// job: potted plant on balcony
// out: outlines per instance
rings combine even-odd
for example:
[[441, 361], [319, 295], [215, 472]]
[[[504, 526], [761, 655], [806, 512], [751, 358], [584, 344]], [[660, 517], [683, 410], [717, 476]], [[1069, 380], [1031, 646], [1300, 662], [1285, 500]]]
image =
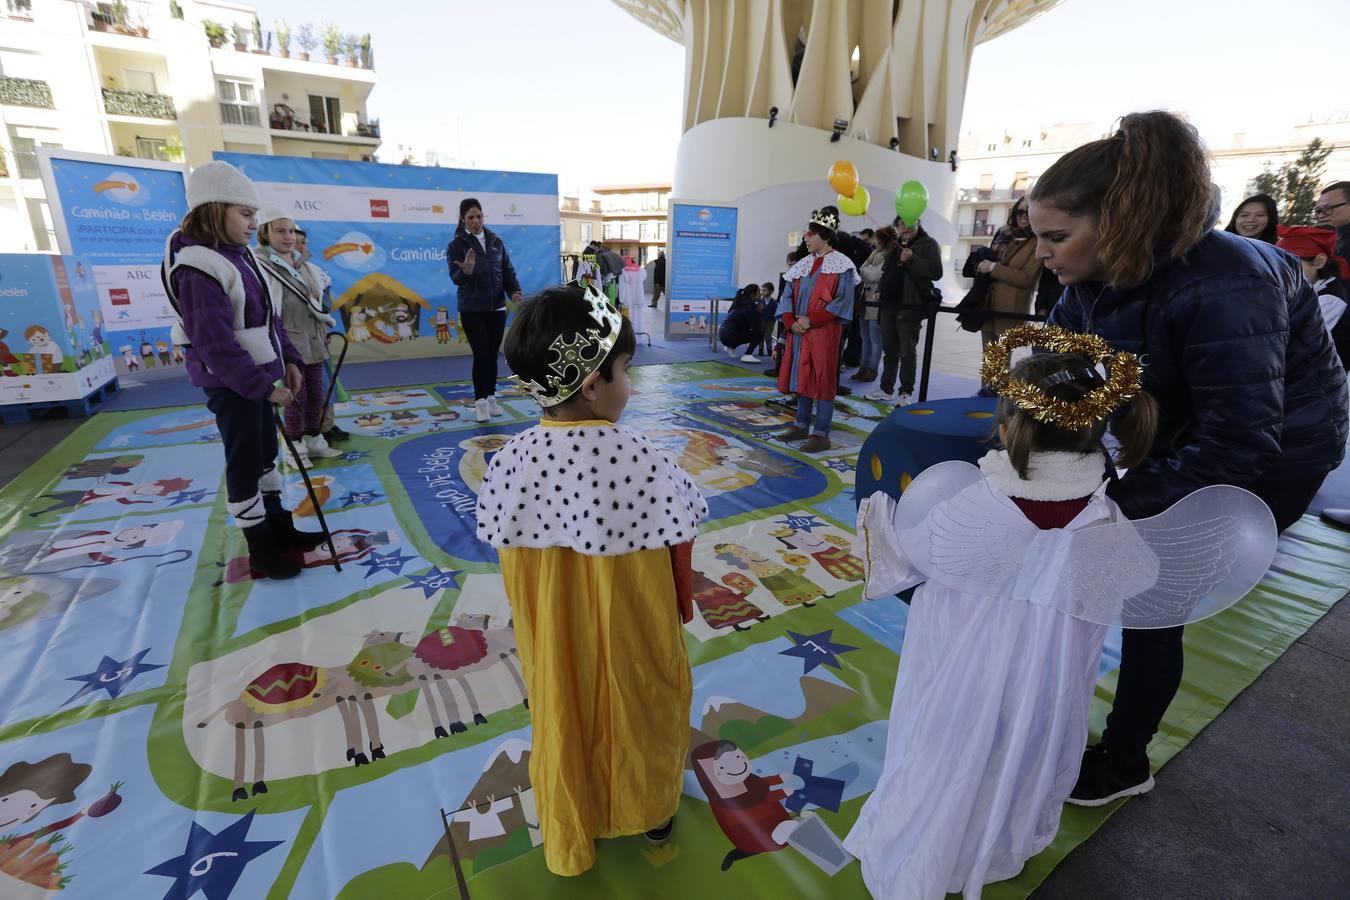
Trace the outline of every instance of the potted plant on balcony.
[[349, 33], [342, 36], [342, 48], [348, 67], [356, 67], [357, 63], [357, 55], [359, 44], [359, 38], [354, 34]]
[[284, 103], [275, 103], [272, 108], [269, 124], [271, 128], [281, 130], [295, 130], [295, 112], [292, 107]]
[[371, 43], [371, 37], [369, 33], [361, 35], [359, 46], [360, 54], [360, 63], [362, 68], [368, 69], [372, 68]]
[[275, 24], [279, 54], [283, 58], [289, 58], [289, 50], [291, 35], [290, 29], [284, 19]]
[[183, 9], [178, 0], [169, 0], [169, 8], [171, 17], [178, 20], [182, 20], [185, 18]]
[[249, 30], [246, 26], [235, 24], [232, 28], [232, 33], [234, 45], [234, 49], [239, 52], [244, 52], [248, 51]]
[[219, 48], [224, 46], [227, 35], [225, 26], [219, 23], [207, 19], [203, 23], [205, 33], [211, 48]]
[[310, 58], [310, 53], [319, 46], [319, 41], [314, 32], [313, 25], [306, 23], [300, 27], [297, 33], [296, 38], [301, 50], [298, 56], [301, 61], [308, 61]]
[[252, 25], [253, 52], [260, 54], [270, 54], [271, 38], [270, 32], [265, 38], [258, 18], [255, 14]]
[[335, 25], [328, 23], [323, 26], [322, 35], [322, 41], [324, 46], [328, 64], [333, 65], [338, 64], [338, 56], [340, 52], [342, 43], [342, 36]]

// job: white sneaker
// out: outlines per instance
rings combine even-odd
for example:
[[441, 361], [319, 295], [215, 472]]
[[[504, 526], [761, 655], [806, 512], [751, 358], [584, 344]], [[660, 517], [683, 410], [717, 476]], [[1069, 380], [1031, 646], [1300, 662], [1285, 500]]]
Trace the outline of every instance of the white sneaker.
[[863, 395], [865, 399], [872, 401], [887, 402], [894, 402], [895, 398], [892, 392], [888, 392], [879, 387]]
[[894, 400], [894, 404], [898, 407], [908, 406], [913, 402], [911, 394], [907, 393], [898, 393]]
[[342, 452], [331, 447], [322, 435], [306, 435], [303, 440], [304, 448], [307, 455], [311, 460], [317, 458], [334, 458], [342, 456]]
[[475, 421], [480, 423], [488, 421], [489, 416], [488, 399], [480, 399], [475, 401]]
[[740, 357], [740, 362], [747, 363], [759, 363], [759, 358], [752, 354], [748, 353]]
[[291, 468], [296, 469], [308, 469], [312, 467], [305, 445], [302, 439], [293, 440], [294, 454], [288, 449], [283, 441], [282, 445], [283, 449], [282, 456], [283, 462]]
[[504, 416], [504, 412], [499, 405], [496, 397], [494, 395], [486, 398], [488, 413], [493, 417], [499, 417]]
[[734, 359], [737, 356], [736, 349], [732, 347], [727, 347], [726, 350], [728, 356]]

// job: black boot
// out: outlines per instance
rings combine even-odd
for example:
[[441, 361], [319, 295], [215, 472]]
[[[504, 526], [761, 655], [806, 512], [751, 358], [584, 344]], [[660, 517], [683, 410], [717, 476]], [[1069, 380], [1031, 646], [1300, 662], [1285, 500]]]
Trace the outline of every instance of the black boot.
[[294, 525], [292, 513], [283, 508], [279, 494], [268, 492], [263, 494], [266, 518], [280, 552], [312, 550], [325, 542], [323, 533], [298, 531]]
[[323, 433], [324, 438], [330, 445], [335, 442], [340, 441], [345, 441], [351, 437], [350, 433], [342, 429], [339, 426], [335, 425], [327, 431]]
[[267, 521], [272, 530], [274, 538], [281, 551], [308, 551], [323, 545], [327, 540], [322, 532], [299, 531], [295, 528], [292, 512], [284, 510], [279, 512], [267, 514]]
[[273, 580], [289, 579], [299, 574], [301, 568], [298, 563], [283, 556], [269, 522], [265, 521], [256, 525], [243, 529], [249, 552], [249, 562], [251, 570]]

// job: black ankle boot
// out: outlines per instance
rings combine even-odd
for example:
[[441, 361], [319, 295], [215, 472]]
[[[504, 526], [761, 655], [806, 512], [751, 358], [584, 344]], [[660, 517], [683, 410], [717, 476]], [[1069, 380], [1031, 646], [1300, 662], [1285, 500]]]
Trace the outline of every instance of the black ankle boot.
[[269, 523], [265, 521], [256, 525], [243, 529], [249, 552], [249, 562], [251, 570], [273, 580], [289, 579], [299, 574], [301, 567], [298, 563], [283, 556], [282, 551]]
[[320, 532], [299, 531], [295, 528], [292, 512], [284, 510], [268, 512], [266, 519], [280, 551], [309, 551], [325, 543], [325, 536]]

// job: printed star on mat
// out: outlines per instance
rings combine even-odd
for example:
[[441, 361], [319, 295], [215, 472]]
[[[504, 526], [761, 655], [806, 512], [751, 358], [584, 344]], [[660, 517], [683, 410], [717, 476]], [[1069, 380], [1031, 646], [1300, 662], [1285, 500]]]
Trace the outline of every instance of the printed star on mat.
[[373, 491], [351, 491], [339, 508], [343, 509], [356, 504], [372, 503], [380, 499], [382, 499], [383, 495]]
[[400, 549], [396, 549], [383, 555], [376, 551], [371, 553], [369, 557], [360, 561], [361, 565], [365, 566], [369, 569], [363, 577], [368, 578], [380, 571], [389, 571], [400, 575], [402, 567], [412, 561], [413, 557], [403, 555]]
[[247, 841], [247, 834], [256, 809], [218, 833], [213, 833], [196, 822], [191, 823], [184, 853], [147, 870], [145, 874], [175, 878], [174, 883], [165, 895], [165, 900], [186, 900], [200, 892], [208, 900], [227, 900], [248, 863], [283, 843], [279, 841]]
[[367, 458], [371, 455], [370, 451], [349, 451], [342, 456], [343, 461], [350, 462], [355, 462]]
[[428, 572], [422, 575], [410, 575], [406, 576], [412, 586], [420, 587], [428, 599], [444, 588], [460, 588], [458, 577], [464, 574], [463, 570], [453, 570], [443, 571], [434, 565]]
[[408, 433], [408, 429], [403, 429], [387, 428], [376, 433], [376, 436], [386, 438], [393, 438], [402, 436]]
[[826, 460], [826, 466], [835, 471], [843, 473], [853, 471], [857, 462], [852, 462], [845, 459], [838, 458]]
[[217, 442], [220, 440], [218, 432], [199, 436], [194, 439], [196, 442], [211, 443]]
[[803, 635], [790, 630], [786, 633], [793, 641], [795, 646], [778, 653], [781, 655], [799, 657], [805, 661], [804, 674], [823, 664], [841, 670], [838, 655], [858, 649], [857, 647], [835, 643], [831, 640], [832, 629], [815, 634]]
[[120, 696], [131, 681], [139, 674], [165, 667], [158, 664], [142, 664], [142, 660], [151, 651], [148, 647], [124, 661], [116, 661], [105, 655], [95, 671], [84, 675], [69, 677], [65, 680], [85, 682], [78, 692], [62, 704], [63, 706], [101, 689], [107, 691], [109, 698], [114, 699]]
[[801, 531], [812, 533], [812, 529], [816, 527], [826, 527], [825, 523], [821, 522], [813, 515], [793, 515], [789, 514], [784, 520], [779, 520], [774, 523], [784, 525], [796, 531]]
[[210, 492], [207, 490], [203, 490], [185, 491], [180, 491], [171, 497], [170, 507], [177, 506], [181, 504], [188, 504], [201, 502]]

